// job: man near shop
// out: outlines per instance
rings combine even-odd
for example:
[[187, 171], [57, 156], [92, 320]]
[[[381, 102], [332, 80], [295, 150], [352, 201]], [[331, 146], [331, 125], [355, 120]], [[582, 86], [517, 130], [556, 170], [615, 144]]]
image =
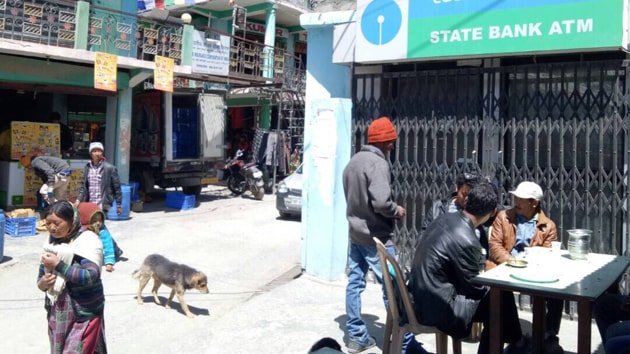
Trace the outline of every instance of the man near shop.
[[[348, 261], [348, 283], [346, 289], [346, 328], [349, 339], [347, 346], [349, 353], [359, 353], [376, 345], [375, 338], [369, 334], [367, 327], [361, 316], [361, 295], [366, 286], [366, 275], [369, 267], [382, 285], [382, 270], [373, 237], [378, 237], [385, 246], [388, 252], [393, 255], [395, 251], [392, 239], [394, 231], [394, 220], [404, 218], [407, 210], [392, 200], [390, 163], [387, 158], [390, 151], [393, 150], [397, 135], [395, 127], [386, 116], [373, 120], [368, 129], [367, 145], [362, 146], [361, 150], [353, 156], [343, 171], [343, 184], [346, 201], [350, 243]], [[427, 353], [415, 339], [412, 333], [407, 333], [403, 345], [403, 353]]]
[[[514, 206], [498, 213], [493, 223], [489, 243], [489, 255], [487, 263], [487, 270], [524, 252], [526, 247], [551, 247], [551, 241], [557, 241], [557, 233], [556, 224], [544, 214], [540, 204], [543, 197], [542, 188], [536, 183], [529, 181], [520, 182], [515, 191], [510, 191], [514, 198]], [[544, 353], [557, 354], [565, 353], [559, 343], [558, 335], [562, 318], [563, 300], [547, 298], [546, 303], [547, 309], [546, 318], [545, 349]]]
[[[430, 224], [419, 242], [415, 252], [409, 277], [409, 288], [414, 300], [414, 309], [419, 320], [422, 324], [436, 327], [441, 331], [455, 338], [465, 338], [470, 334], [473, 322], [480, 322], [484, 323], [477, 354], [487, 354], [489, 347], [489, 335], [488, 331], [490, 300], [488, 287], [473, 284], [471, 280], [479, 274], [479, 260], [481, 256], [481, 245], [475, 234], [475, 229], [486, 222], [496, 211], [498, 199], [496, 189], [491, 183], [479, 183], [470, 190], [465, 207], [462, 211], [442, 214]], [[528, 353], [531, 349], [531, 340], [523, 336], [513, 295], [509, 292], [503, 292], [501, 301], [504, 328], [502, 341], [509, 344], [503, 353]]]
[[116, 203], [116, 211], [118, 215], [122, 215], [122, 192], [120, 180], [116, 167], [105, 160], [103, 143], [93, 141], [89, 146], [89, 153], [91, 161], [85, 166], [83, 177], [76, 202], [77, 206], [81, 202], [89, 201], [96, 204], [107, 214], [111, 208], [115, 200]]
[[67, 162], [60, 158], [52, 156], [22, 156], [20, 162], [24, 168], [28, 168], [32, 167], [35, 174], [44, 182], [39, 191], [42, 200], [49, 204], [59, 200], [67, 200], [68, 196], [67, 192], [69, 182], [70, 168]]

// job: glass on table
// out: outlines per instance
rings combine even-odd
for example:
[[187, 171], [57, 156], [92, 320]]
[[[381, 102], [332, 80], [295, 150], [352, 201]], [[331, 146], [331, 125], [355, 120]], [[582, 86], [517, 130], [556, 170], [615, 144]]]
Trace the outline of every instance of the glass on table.
[[562, 246], [562, 242], [558, 241], [553, 241], [552, 240], [551, 245], [552, 252], [557, 252], [561, 250]]

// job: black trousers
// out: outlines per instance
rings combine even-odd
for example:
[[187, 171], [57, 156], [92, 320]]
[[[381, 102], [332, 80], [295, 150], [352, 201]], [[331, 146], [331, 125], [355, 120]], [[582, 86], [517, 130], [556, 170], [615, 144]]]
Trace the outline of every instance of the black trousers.
[[[501, 291], [501, 303], [502, 325], [503, 333], [502, 342], [507, 343], [512, 343], [518, 341], [522, 336], [522, 332], [519, 320], [518, 312], [512, 291]], [[490, 301], [490, 294], [489, 291], [481, 301], [473, 318], [473, 322], [482, 322], [483, 326], [477, 354], [485, 354], [489, 352], [489, 333]]]

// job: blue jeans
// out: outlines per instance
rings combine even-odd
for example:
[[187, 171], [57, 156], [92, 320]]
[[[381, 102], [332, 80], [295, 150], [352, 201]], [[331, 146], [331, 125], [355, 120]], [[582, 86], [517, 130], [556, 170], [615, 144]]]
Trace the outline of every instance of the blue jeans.
[[630, 353], [630, 321], [624, 321], [622, 322], [618, 322], [608, 327], [606, 334], [605, 350], [607, 354], [615, 354]]
[[628, 300], [628, 296], [616, 294], [605, 293], [596, 300], [593, 307], [594, 316], [604, 345], [607, 341], [606, 333], [609, 327], [618, 322], [630, 320], [630, 312], [624, 311], [620, 307]]
[[[346, 311], [347, 317], [346, 324], [346, 328], [350, 341], [356, 342], [360, 344], [367, 344], [370, 337], [366, 325], [361, 316], [361, 295], [366, 287], [366, 275], [369, 268], [371, 268], [377, 280], [382, 286], [383, 299], [386, 310], [388, 303], [383, 282], [381, 265], [376, 246], [366, 246], [350, 243], [350, 247], [348, 261], [348, 283], [346, 289]], [[416, 339], [412, 333], [407, 333], [404, 338], [403, 345], [403, 353], [405, 353], [407, 347], [411, 341]], [[393, 245], [386, 245], [387, 252], [392, 255], [396, 255]]]

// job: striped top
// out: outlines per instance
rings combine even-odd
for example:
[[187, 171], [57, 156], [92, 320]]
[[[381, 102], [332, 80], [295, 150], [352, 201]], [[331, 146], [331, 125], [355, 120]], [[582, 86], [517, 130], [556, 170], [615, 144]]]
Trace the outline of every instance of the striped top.
[[[77, 317], [77, 321], [80, 322], [102, 315], [105, 302], [103, 286], [100, 276], [100, 269], [99, 265], [85, 258], [75, 255], [71, 264], [60, 261], [55, 270], [64, 275], [66, 279], [66, 287], [64, 291], [68, 291], [71, 299], [73, 308]], [[44, 266], [40, 264], [38, 282], [45, 273]], [[47, 297], [46, 300], [46, 308], [49, 309], [51, 305]]]

